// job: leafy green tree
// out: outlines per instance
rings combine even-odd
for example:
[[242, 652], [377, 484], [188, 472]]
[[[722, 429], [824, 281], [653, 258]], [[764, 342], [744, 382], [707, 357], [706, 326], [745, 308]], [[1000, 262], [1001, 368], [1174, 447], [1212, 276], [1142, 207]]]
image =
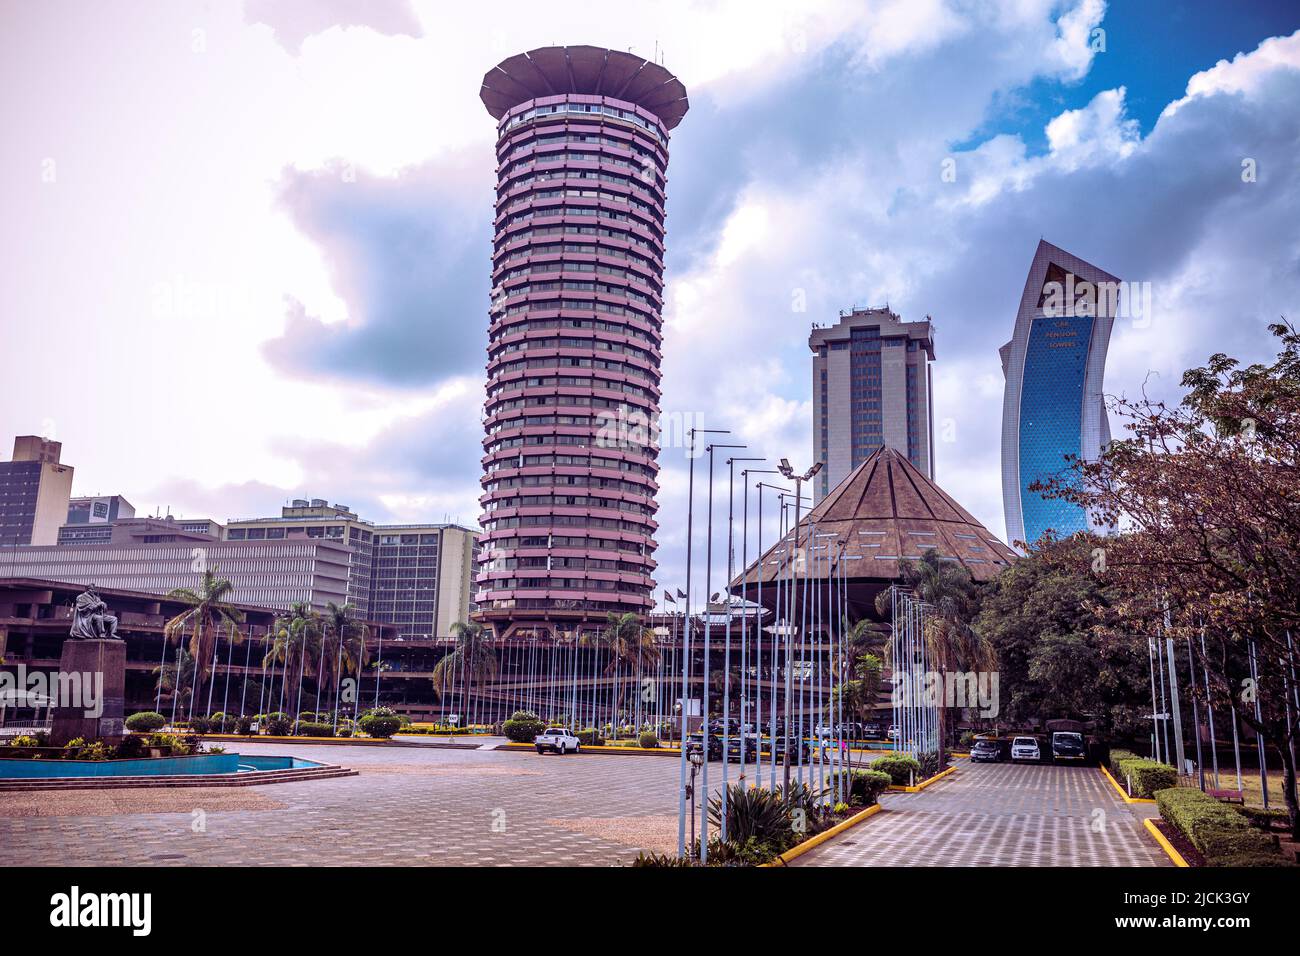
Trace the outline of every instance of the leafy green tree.
[[1127, 595], [1110, 613], [1112, 628], [1166, 637], [1191, 650], [1200, 674], [1210, 681], [1209, 701], [1217, 708], [1235, 707], [1240, 719], [1263, 737], [1283, 767], [1283, 791], [1293, 835], [1300, 839], [1300, 803], [1297, 798], [1297, 752], [1300, 748], [1300, 707], [1294, 703], [1300, 668], [1300, 472], [1300, 333], [1287, 321], [1269, 326], [1280, 347], [1274, 362], [1245, 365], [1220, 352], [1182, 377], [1187, 392], [1177, 406], [1146, 399], [1112, 401], [1111, 408], [1131, 437], [1113, 440], [1097, 461], [1072, 461], [1069, 473], [1030, 489], [1079, 504], [1121, 530], [1076, 570], [1123, 581]]
[[974, 627], [994, 649], [999, 664], [1000, 716], [1015, 724], [1060, 717], [1096, 720], [1098, 731], [1113, 740], [1130, 740], [1143, 735], [1149, 726], [1140, 716], [1150, 708], [1146, 639], [1123, 632], [1111, 633], [1102, 628], [1106, 611], [1122, 596], [1117, 582], [1099, 579], [1078, 569], [1092, 549], [1092, 539], [1083, 537], [1066, 542], [1050, 543], [1004, 569], [985, 594]]

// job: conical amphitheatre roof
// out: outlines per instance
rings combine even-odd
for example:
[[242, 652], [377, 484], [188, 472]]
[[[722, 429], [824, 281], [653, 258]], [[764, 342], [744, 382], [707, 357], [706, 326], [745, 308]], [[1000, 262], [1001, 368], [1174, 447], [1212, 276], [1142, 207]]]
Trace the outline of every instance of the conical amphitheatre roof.
[[[894, 449], [882, 447], [851, 472], [811, 511], [802, 516], [798, 529], [800, 546], [808, 565], [797, 567], [797, 576], [848, 581], [852, 616], [868, 615], [876, 592], [898, 581], [900, 559], [919, 559], [926, 550], [935, 549], [942, 559], [961, 563], [978, 582], [992, 579], [1018, 555], [977, 521], [968, 511]], [[769, 586], [778, 579], [788, 579], [794, 554], [795, 533], [792, 529], [731, 583], [730, 591], [756, 601], [760, 576], [764, 587], [762, 603], [771, 608], [776, 591]], [[815, 532], [817, 551], [809, 537]]]

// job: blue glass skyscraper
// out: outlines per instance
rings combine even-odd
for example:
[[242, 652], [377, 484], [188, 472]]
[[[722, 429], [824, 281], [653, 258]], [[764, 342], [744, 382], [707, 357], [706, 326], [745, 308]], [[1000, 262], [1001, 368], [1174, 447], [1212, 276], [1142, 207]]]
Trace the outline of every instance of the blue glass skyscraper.
[[1069, 455], [1094, 461], [1110, 438], [1102, 387], [1109, 336], [1119, 304], [1121, 280], [1047, 242], [1040, 240], [1032, 261], [1016, 319], [1012, 340], [999, 350], [1006, 379], [1002, 428], [1002, 479], [1007, 541], [1032, 546], [1049, 529], [1061, 537], [1081, 530], [1108, 531], [1080, 507], [1068, 501], [1046, 498], [1028, 489], [1032, 483], [1063, 474]]

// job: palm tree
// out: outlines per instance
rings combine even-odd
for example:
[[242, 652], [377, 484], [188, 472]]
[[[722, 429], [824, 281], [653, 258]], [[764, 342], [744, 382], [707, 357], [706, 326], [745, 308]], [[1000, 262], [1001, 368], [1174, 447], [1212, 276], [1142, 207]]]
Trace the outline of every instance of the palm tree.
[[[196, 689], [201, 687], [202, 677], [208, 671], [210, 662], [214, 662], [219, 632], [224, 628], [228, 640], [238, 644], [243, 640], [237, 626], [243, 622], [243, 614], [227, 600], [234, 591], [230, 581], [216, 576], [213, 569], [205, 569], [202, 574], [198, 588], [176, 588], [167, 593], [167, 598], [185, 603], [189, 608], [168, 621], [164, 627], [164, 638], [179, 644], [185, 634], [189, 633], [189, 651], [194, 663], [195, 673], [193, 684]], [[212, 688], [215, 683], [215, 666], [213, 666], [209, 694], [209, 711], [211, 707]], [[191, 694], [189, 716], [193, 716], [195, 694]]]
[[[996, 665], [996, 655], [989, 641], [971, 626], [979, 609], [978, 588], [967, 569], [955, 562], [942, 560], [937, 551], [930, 548], [916, 561], [900, 561], [899, 568], [903, 586], [911, 591], [916, 599], [930, 606], [931, 612], [926, 619], [923, 636], [930, 669], [944, 674], [962, 671], [992, 670]], [[876, 609], [883, 618], [890, 614], [890, 593], [886, 590], [876, 596]], [[939, 708], [940, 738], [939, 742], [941, 766], [946, 726], [946, 711], [941, 697]]]
[[455, 649], [446, 655], [436, 664], [432, 673], [433, 689], [442, 697], [457, 679], [461, 684], [463, 699], [468, 702], [474, 684], [496, 678], [498, 671], [498, 662], [491, 645], [492, 640], [491, 633], [481, 623], [457, 621], [451, 629], [456, 640]]
[[[620, 615], [614, 612], [608, 612], [606, 626], [600, 634], [600, 644], [610, 652], [610, 659], [605, 668], [605, 674], [614, 673], [616, 683], [615, 710], [623, 696], [623, 666], [627, 664], [628, 674], [635, 674], [638, 683], [643, 672], [657, 667], [660, 651], [654, 642], [653, 631], [645, 626], [637, 614], [630, 612]], [[614, 736], [617, 737], [618, 714], [614, 715]], [[639, 711], [640, 697], [638, 693], [636, 721], [639, 727]]]
[[180, 699], [188, 699], [191, 695], [194, 660], [186, 649], [182, 647], [177, 650], [176, 660], [153, 669], [153, 675], [155, 679], [155, 688], [159, 690], [173, 702], [173, 716], [175, 709], [175, 702]]
[[[324, 629], [323, 649], [321, 664], [329, 678], [335, 684], [334, 719], [334, 729], [337, 733], [341, 677], [344, 672], [359, 674], [368, 655], [366, 644], [370, 632], [367, 625], [352, 618], [356, 608], [350, 603], [338, 604], [332, 601], [327, 603], [323, 617]], [[360, 696], [359, 690], [354, 696], [354, 702], [358, 701]]]
[[295, 682], [298, 686], [297, 702], [294, 708], [296, 725], [297, 715], [301, 710], [301, 688], [303, 677], [320, 655], [323, 629], [320, 614], [304, 602], [297, 602], [291, 606], [289, 614], [278, 619], [274, 626], [272, 643], [263, 660], [263, 666], [279, 662], [282, 667], [281, 701], [288, 689]]

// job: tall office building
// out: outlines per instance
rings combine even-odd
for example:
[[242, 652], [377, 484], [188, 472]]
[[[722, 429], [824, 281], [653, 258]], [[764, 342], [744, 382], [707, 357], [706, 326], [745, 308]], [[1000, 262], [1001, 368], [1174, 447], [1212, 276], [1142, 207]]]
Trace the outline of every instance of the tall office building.
[[14, 442], [12, 461], [0, 462], [0, 546], [51, 545], [56, 543], [59, 529], [67, 519], [74, 468], [60, 463], [61, 443], [36, 436], [17, 436]]
[[289, 506], [283, 507], [281, 517], [233, 520], [226, 524], [226, 539], [230, 541], [292, 541], [320, 539], [339, 543], [347, 547], [349, 554], [346, 600], [353, 605], [359, 618], [368, 619], [371, 583], [374, 524], [362, 520], [345, 505], [328, 503], [325, 499], [294, 499]]
[[1032, 545], [1049, 529], [1062, 536], [1082, 530], [1107, 531], [1080, 507], [1064, 500], [1045, 498], [1028, 488], [1033, 482], [1064, 474], [1067, 454], [1094, 461], [1111, 438], [1102, 391], [1107, 348], [1119, 302], [1120, 280], [1091, 264], [1041, 239], [1032, 260], [1015, 323], [1013, 338], [999, 352], [1006, 381], [1002, 425], [1002, 483], [1008, 542]]
[[113, 524], [113, 541], [76, 541], [60, 545], [17, 547], [0, 557], [0, 578], [38, 579], [164, 595], [176, 588], [196, 586], [202, 565], [233, 584], [232, 601], [283, 611], [300, 601], [321, 608], [329, 601], [342, 604], [348, 597], [350, 550], [338, 541], [323, 539], [224, 541], [204, 535], [187, 533], [175, 527], [159, 528], [165, 522], [158, 519], [126, 519]]
[[508, 58], [484, 76], [480, 98], [498, 124], [496, 212], [485, 413], [482, 544], [477, 616], [502, 636], [571, 632], [599, 625], [609, 611], [648, 613], [652, 606], [658, 448], [646, 425], [657, 422], [660, 396], [665, 199], [669, 136], [688, 110], [686, 89], [666, 68], [626, 52], [579, 46], [542, 48]]
[[813, 359], [814, 460], [824, 464], [813, 491], [818, 501], [881, 446], [897, 450], [928, 478], [934, 478], [932, 389], [929, 363], [935, 359], [931, 321], [905, 322], [887, 308], [844, 311], [834, 326], [814, 329], [809, 338]]
[[476, 530], [452, 524], [428, 524], [424, 525], [376, 525], [370, 603], [370, 620], [395, 625], [402, 639], [419, 639], [451, 636], [453, 623], [470, 620], [478, 547]]

